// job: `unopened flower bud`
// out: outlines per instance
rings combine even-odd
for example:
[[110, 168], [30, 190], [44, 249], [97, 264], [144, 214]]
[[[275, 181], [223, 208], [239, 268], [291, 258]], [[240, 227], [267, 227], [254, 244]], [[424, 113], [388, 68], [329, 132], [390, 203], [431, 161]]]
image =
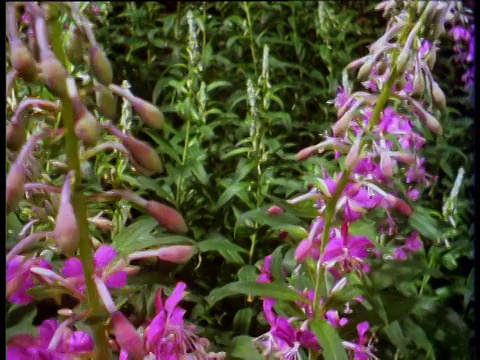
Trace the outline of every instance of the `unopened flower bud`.
[[145, 124], [150, 127], [157, 130], [161, 129], [163, 125], [164, 119], [163, 113], [153, 104], [142, 99], [137, 97], [135, 97], [132, 102], [132, 106], [134, 109], [140, 116]]
[[446, 107], [446, 98], [444, 93], [436, 81], [432, 81], [432, 99], [435, 105], [438, 106], [443, 111]]
[[75, 126], [75, 132], [78, 137], [83, 143], [86, 147], [91, 147], [96, 145], [100, 137], [101, 133], [101, 128], [99, 123], [95, 117], [87, 110], [83, 104], [80, 105], [75, 112], [76, 121]]
[[345, 167], [347, 171], [349, 171], [353, 169], [356, 165], [360, 158], [360, 145], [361, 135], [363, 134], [359, 134], [352, 145], [345, 159]]
[[143, 342], [140, 335], [137, 332], [135, 328], [125, 316], [122, 312], [117, 311], [112, 314], [111, 319], [114, 335], [115, 333], [115, 339], [121, 349], [125, 350], [133, 359], [138, 360], [143, 359]]
[[366, 61], [360, 68], [357, 75], [357, 79], [360, 81], [363, 81], [367, 79], [371, 72], [374, 64], [373, 63], [372, 61]]
[[433, 69], [434, 66], [436, 61], [436, 50], [435, 52], [434, 47], [432, 44], [432, 47], [428, 53], [425, 58], [425, 60], [427, 64], [430, 69]]
[[414, 154], [402, 152], [391, 152], [390, 155], [394, 158], [402, 163], [407, 164], [412, 164], [416, 163], [416, 157]]
[[423, 122], [427, 128], [437, 135], [440, 136], [443, 134], [443, 130], [441, 125], [437, 119], [426, 111], [419, 103], [412, 99], [409, 99], [412, 104], [418, 112], [419, 113], [419, 117]]
[[84, 50], [84, 39], [83, 34], [79, 27], [75, 26], [66, 47], [66, 54], [70, 62], [75, 65], [79, 66], [82, 62]]
[[23, 165], [13, 164], [8, 174], [6, 181], [6, 201], [7, 213], [9, 213], [18, 205], [19, 201], [23, 198], [24, 194], [24, 187], [26, 179], [25, 171]]
[[389, 180], [391, 180], [393, 176], [393, 164], [388, 152], [384, 151], [382, 151], [380, 155], [380, 169], [383, 176]]
[[354, 104], [351, 107], [332, 127], [332, 128], [334, 135], [338, 136], [343, 135], [349, 126], [354, 116], [357, 109], [363, 102], [362, 100], [356, 100]]
[[106, 86], [110, 85], [113, 80], [113, 73], [110, 61], [108, 59], [105, 54], [104, 50], [97, 44], [94, 44], [90, 49], [90, 61], [93, 73], [95, 78], [102, 84]]
[[45, 79], [45, 83], [54, 94], [59, 97], [63, 98], [68, 96], [66, 82], [68, 73], [62, 65], [55, 57], [52, 52], [49, 56], [44, 57], [42, 61], [39, 65], [42, 71], [42, 74]]
[[182, 216], [174, 209], [170, 207], [160, 203], [153, 201], [148, 201], [146, 208], [150, 215], [154, 217], [161, 226], [165, 228], [169, 231], [179, 233], [185, 233], [189, 230]]
[[280, 206], [274, 205], [267, 210], [267, 214], [272, 216], [279, 215], [285, 212], [284, 211]]
[[385, 60], [380, 60], [377, 64], [377, 73], [380, 77], [381, 76], [386, 73], [387, 67], [387, 61]]
[[403, 48], [399, 56], [398, 56], [396, 64], [398, 73], [402, 75], [405, 71], [406, 70], [409, 58], [409, 49], [407, 48]]
[[27, 81], [32, 82], [36, 79], [37, 75], [37, 70], [36, 63], [32, 55], [25, 44], [19, 39], [14, 39], [10, 42], [11, 48], [11, 60], [12, 66], [18, 73], [20, 77]]
[[96, 103], [98, 107], [100, 112], [105, 116], [110, 119], [115, 120], [117, 116], [117, 103], [116, 99], [109, 89], [102, 86], [100, 86], [100, 90], [96, 92]]
[[413, 212], [410, 206], [403, 200], [392, 195], [390, 195], [387, 200], [391, 206], [398, 210], [400, 213], [406, 216], [410, 216]]
[[425, 80], [421, 69], [417, 69], [414, 76], [413, 85], [413, 89], [411, 93], [410, 92], [410, 96], [418, 95], [422, 95], [424, 93], [425, 89]]
[[316, 146], [310, 146], [308, 147], [303, 149], [299, 151], [296, 155], [297, 160], [301, 162], [306, 160], [314, 155], [318, 153], [318, 147]]
[[[138, 169], [139, 171], [146, 170], [146, 171], [142, 171], [147, 175], [154, 173], [160, 173], [163, 171], [163, 167], [162, 162], [160, 158], [153, 148], [152, 148], [146, 143], [142, 141], [135, 139], [132, 137], [127, 136], [121, 141], [125, 147], [129, 152], [134, 164]], [[136, 166], [140, 164], [140, 167]]]
[[173, 263], [178, 264], [184, 263], [190, 259], [194, 253], [194, 249], [192, 246], [182, 245], [177, 245], [175, 246], [171, 246], [162, 248], [158, 251], [157, 255], [161, 260], [166, 261]]
[[70, 182], [74, 173], [72, 170], [66, 177], [62, 190], [60, 203], [56, 220], [56, 226], [54, 231], [54, 235], [57, 247], [62, 254], [69, 255], [73, 253], [76, 250], [80, 235], [73, 207], [71, 201], [71, 186]]
[[6, 133], [6, 142], [7, 148], [13, 151], [17, 151], [20, 150], [24, 143], [26, 138], [25, 127], [23, 122], [9, 122], [7, 126]]

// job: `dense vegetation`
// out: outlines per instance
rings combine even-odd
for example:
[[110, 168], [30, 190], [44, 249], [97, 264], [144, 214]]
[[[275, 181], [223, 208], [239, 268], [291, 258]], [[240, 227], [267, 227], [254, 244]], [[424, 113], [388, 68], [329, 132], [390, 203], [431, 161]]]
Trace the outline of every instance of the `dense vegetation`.
[[[188, 285], [181, 305], [187, 312], [185, 318], [197, 326], [197, 333], [210, 341], [209, 351], [225, 352], [230, 359], [262, 359], [253, 340], [271, 329], [264, 313], [266, 294], [234, 287], [238, 284], [254, 282], [265, 270], [264, 258], [271, 255], [274, 280], [298, 270], [294, 251], [311, 230], [310, 223], [319, 213], [311, 200], [295, 203], [286, 201], [318, 186], [319, 178], [331, 176], [341, 170], [334, 150], [298, 162], [298, 151], [325, 140], [337, 118], [338, 91], [349, 82], [344, 67], [368, 53], [367, 46], [384, 34], [387, 22], [374, 7], [378, 4], [366, 1], [317, 2], [107, 2], [81, 3], [81, 12], [91, 20], [96, 39], [111, 62], [114, 84], [128, 86], [133, 94], [156, 105], [166, 117], [160, 130], [146, 125], [130, 102], [118, 96], [115, 117], [94, 110], [102, 123], [110, 119], [118, 128], [149, 144], [160, 157], [164, 171], [153, 175], [142, 173], [118, 151], [101, 151], [91, 158], [83, 148], [82, 190], [93, 199], [88, 207], [89, 229], [94, 243], [111, 244], [121, 256], [161, 246], [193, 245], [197, 254], [181, 265], [150, 259], [133, 260], [130, 265], [142, 267], [123, 287], [110, 290], [119, 310], [137, 328], [156, 315], [153, 302], [159, 288], [173, 289], [179, 281]], [[372, 271], [362, 277], [363, 283], [338, 294], [329, 304], [342, 311], [348, 299], [360, 296], [367, 298], [371, 308], [355, 304], [351, 322], [339, 331], [341, 339], [355, 339], [357, 323], [368, 319], [377, 339], [375, 355], [382, 359], [470, 359], [473, 340], [473, 129], [473, 90], [459, 81], [470, 66], [468, 62], [456, 61], [459, 40], [453, 38], [450, 27], [440, 38], [436, 62], [431, 71], [447, 99], [446, 108], [436, 114], [443, 129], [442, 137], [420, 130], [428, 145], [420, 150], [429, 179], [414, 205], [414, 215], [398, 224], [403, 228], [420, 233], [423, 248], [404, 261], [371, 262]], [[25, 305], [7, 304], [7, 340], [21, 333], [36, 334], [34, 327], [55, 316], [60, 308], [73, 308], [79, 300], [42, 284], [29, 290], [36, 300]], [[41, 220], [29, 225], [31, 233], [52, 230], [60, 196], [40, 190], [25, 198], [7, 218], [7, 250], [15, 246], [25, 225], [35, 219]], [[68, 167], [64, 145], [55, 139], [43, 139], [42, 150], [35, 152], [36, 172], [29, 181], [63, 187]], [[181, 214], [189, 231], [172, 235], [170, 230], [145, 214], [141, 206], [126, 199], [112, 202], [92, 194], [128, 190], [146, 199], [167, 205]], [[13, 117], [17, 104], [26, 96], [54, 101], [55, 97], [45, 86], [18, 79], [7, 100], [7, 118]], [[87, 108], [96, 109], [91, 66], [84, 63], [67, 67]], [[353, 226], [355, 234], [374, 238], [384, 213], [378, 212]], [[26, 129], [28, 135], [36, 133], [43, 121], [58, 130], [59, 117], [41, 111], [32, 113]], [[64, 258], [41, 246], [31, 252], [49, 251], [46, 258], [59, 270]], [[384, 233], [381, 250], [393, 254], [398, 245]], [[299, 310], [293, 301], [284, 301], [282, 311], [289, 315]], [[63, 43], [69, 44], [71, 19], [63, 15], [57, 19], [69, 29]], [[109, 143], [120, 137], [109, 131], [100, 138]], [[411, 190], [407, 185], [393, 181], [403, 195]], [[16, 151], [9, 151], [7, 164], [12, 169]], [[308, 288], [306, 280], [298, 278], [296, 287]], [[457, 178], [460, 182], [457, 193], [452, 192]], [[88, 331], [85, 323], [76, 329]]]

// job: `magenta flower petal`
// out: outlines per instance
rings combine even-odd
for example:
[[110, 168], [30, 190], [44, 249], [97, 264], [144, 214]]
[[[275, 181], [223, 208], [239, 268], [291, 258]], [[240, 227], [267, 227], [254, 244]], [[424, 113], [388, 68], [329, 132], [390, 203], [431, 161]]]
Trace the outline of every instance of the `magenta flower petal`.
[[127, 273], [124, 271], [120, 271], [109, 275], [106, 279], [105, 283], [108, 287], [115, 288], [119, 288], [125, 286], [127, 283]]
[[88, 333], [81, 331], [74, 331], [69, 338], [65, 340], [65, 344], [64, 344], [70, 353], [88, 352], [93, 351], [94, 347], [93, 340]]
[[179, 282], [171, 294], [165, 302], [165, 309], [167, 313], [171, 313], [179, 302], [181, 301], [183, 297], [183, 293], [186, 287], [186, 284], [182, 282]]
[[94, 263], [96, 268], [104, 268], [109, 265], [112, 261], [117, 255], [117, 253], [115, 249], [111, 246], [107, 245], [101, 245], [96, 251], [94, 257]]
[[70, 258], [64, 261], [64, 265], [62, 271], [62, 276], [66, 278], [72, 277], [83, 276], [83, 267], [81, 262], [80, 259], [76, 258]]

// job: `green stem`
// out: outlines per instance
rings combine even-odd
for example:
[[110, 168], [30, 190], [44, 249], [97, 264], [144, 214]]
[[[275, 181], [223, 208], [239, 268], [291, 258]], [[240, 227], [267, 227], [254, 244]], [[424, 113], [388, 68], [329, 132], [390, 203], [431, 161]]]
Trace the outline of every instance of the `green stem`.
[[253, 29], [251, 20], [250, 15], [248, 4], [247, 2], [243, 2], [245, 12], [246, 12], [247, 19], [247, 23], [250, 39], [250, 46], [254, 65], [255, 75], [257, 72], [257, 59], [256, 55], [254, 39], [253, 34]]
[[[79, 252], [80, 258], [83, 268], [88, 302], [88, 306], [91, 310], [91, 318], [101, 318], [105, 313], [102, 303], [93, 280], [94, 273], [93, 250], [89, 240], [86, 201], [82, 191], [81, 178], [81, 170], [78, 149], [78, 141], [74, 127], [74, 120], [73, 105], [70, 98], [66, 97], [62, 99], [62, 107], [61, 116], [65, 132], [65, 148], [67, 159], [68, 168], [75, 171], [75, 179], [74, 190], [72, 193], [72, 204], [75, 214], [80, 236], [79, 243]], [[102, 359], [111, 359], [111, 354], [109, 348], [105, 325], [101, 321], [91, 325], [94, 337], [96, 349], [96, 354], [95, 358]], [[66, 68], [66, 58], [62, 43], [62, 28], [57, 18], [56, 19], [51, 22], [53, 34], [53, 42], [52, 47], [57, 57]]]

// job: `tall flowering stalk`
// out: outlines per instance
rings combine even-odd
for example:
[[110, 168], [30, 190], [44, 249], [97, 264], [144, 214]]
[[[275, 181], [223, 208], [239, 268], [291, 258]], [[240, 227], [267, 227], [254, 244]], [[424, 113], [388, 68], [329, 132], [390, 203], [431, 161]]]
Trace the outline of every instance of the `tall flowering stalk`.
[[[88, 217], [90, 203], [121, 198], [130, 202], [150, 215], [169, 232], [185, 233], [189, 229], [182, 216], [173, 208], [155, 201], [145, 199], [126, 189], [86, 193], [82, 181], [87, 180], [83, 166], [89, 159], [111, 148], [126, 156], [135, 170], [147, 176], [164, 171], [161, 158], [148, 144], [117, 128], [114, 123], [116, 115], [116, 96], [123, 97], [146, 126], [159, 130], [165, 121], [162, 112], [154, 105], [136, 96], [126, 88], [114, 84], [112, 66], [103, 49], [97, 42], [90, 23], [75, 2], [47, 3], [24, 2], [7, 4], [7, 26], [12, 70], [7, 78], [7, 92], [13, 91], [17, 80], [43, 84], [57, 102], [40, 99], [22, 99], [7, 124], [7, 146], [13, 158], [7, 178], [7, 213], [13, 212], [20, 206], [33, 206], [32, 193], [45, 193], [50, 199], [41, 216], [30, 221], [19, 235], [32, 231], [7, 252], [7, 297], [10, 302], [23, 305], [37, 300], [36, 294], [50, 295], [58, 301], [64, 293], [76, 299], [76, 306], [62, 308], [57, 312], [65, 320], [46, 319], [39, 328], [39, 337], [19, 333], [9, 340], [7, 354], [10, 359], [43, 358], [49, 359], [86, 357], [98, 359], [111, 359], [112, 351], [118, 352], [121, 359], [184, 358], [219, 359], [223, 354], [210, 354], [205, 351], [208, 341], [196, 335], [196, 327], [182, 320], [185, 312], [178, 304], [184, 295], [185, 284], [179, 283], [170, 297], [163, 303], [161, 290], [156, 297], [157, 316], [138, 328], [126, 318], [111, 291], [126, 286], [129, 277], [140, 270], [131, 263], [150, 257], [177, 264], [186, 262], [196, 251], [191, 245], [176, 245], [121, 254], [111, 245], [99, 243], [88, 231], [88, 221], [105, 230], [111, 229], [111, 223], [100, 216]], [[63, 140], [67, 162], [62, 167], [66, 176], [54, 180], [61, 185], [37, 182], [36, 149], [45, 150]], [[39, 108], [50, 114], [58, 113], [61, 123], [59, 128], [46, 122], [41, 124], [41, 131], [36, 131], [28, 121], [28, 108]], [[75, 79], [76, 66], [87, 62], [91, 76], [80, 86]], [[18, 29], [19, 12], [23, 13], [29, 41], [28, 47]], [[70, 34], [64, 48], [61, 18], [67, 18]], [[90, 327], [92, 332], [73, 330], [81, 322]], [[88, 91], [96, 96], [94, 102], [85, 102]], [[103, 141], [105, 131], [118, 141]], [[38, 225], [47, 231], [35, 231]], [[50, 260], [53, 255], [56, 265]]]
[[[345, 350], [356, 359], [376, 358], [372, 330], [368, 321], [357, 323], [357, 339], [341, 340], [344, 350], [334, 348], [328, 343], [332, 338], [340, 341], [328, 328], [340, 329], [349, 322], [350, 304], [366, 301], [357, 295], [348, 299], [343, 318], [332, 304], [335, 295], [352, 281], [360, 282], [371, 269], [370, 260], [391, 261], [403, 261], [422, 248], [422, 240], [417, 232], [409, 230], [403, 219], [412, 216], [414, 203], [436, 179], [426, 172], [426, 159], [420, 155], [430, 135], [442, 136], [442, 127], [438, 119], [446, 105], [446, 99], [432, 73], [435, 62], [439, 36], [445, 34], [445, 23], [454, 21], [458, 15], [457, 3], [444, 1], [428, 2], [388, 0], [376, 6], [389, 20], [385, 34], [369, 46], [369, 54], [350, 63], [346, 68], [343, 83], [334, 101], [338, 118], [332, 127], [332, 134], [318, 144], [301, 150], [296, 157], [301, 161], [330, 149], [340, 165], [340, 172], [331, 175], [325, 170], [316, 177], [310, 192], [288, 201], [291, 205], [308, 199], [314, 200], [318, 215], [311, 224], [307, 237], [297, 245], [295, 259], [298, 265], [292, 274], [282, 273], [305, 299], [296, 303], [300, 311], [293, 315], [274, 309], [278, 301], [269, 297], [263, 300], [264, 315], [271, 328], [269, 332], [258, 338], [257, 342], [266, 358], [300, 359], [303, 351], [307, 351], [310, 359], [316, 359], [320, 353], [326, 359], [335, 352], [339, 358], [346, 358]], [[373, 215], [377, 217], [377, 236], [373, 238], [351, 230], [363, 219]], [[274, 281], [274, 261], [271, 255], [265, 259], [258, 282], [267, 283]], [[348, 78], [353, 71], [364, 90], [358, 90], [349, 83]], [[386, 242], [404, 243], [388, 253], [381, 252]], [[277, 212], [272, 209], [269, 213], [274, 216]], [[299, 282], [304, 288], [298, 289]]]

